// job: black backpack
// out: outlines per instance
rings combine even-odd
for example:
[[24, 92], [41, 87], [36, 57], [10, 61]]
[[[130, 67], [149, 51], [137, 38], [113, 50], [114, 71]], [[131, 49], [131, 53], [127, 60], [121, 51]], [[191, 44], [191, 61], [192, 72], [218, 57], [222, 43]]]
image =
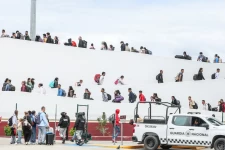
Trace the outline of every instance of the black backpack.
[[12, 85], [10, 89], [10, 91], [15, 91], [15, 86]]
[[83, 40], [83, 48], [87, 48], [87, 41]]
[[156, 80], [159, 80], [159, 73], [156, 77]]
[[195, 106], [194, 104], [193, 109], [198, 109], [198, 105], [195, 101]]
[[13, 116], [9, 118], [8, 122], [8, 126], [12, 126], [13, 125], [12, 118], [13, 120]]
[[111, 100], [111, 95], [109, 94], [107, 94], [108, 100]]
[[211, 105], [208, 103], [208, 111], [211, 111], [212, 109]]
[[196, 80], [198, 80], [198, 74], [194, 74], [193, 78], [194, 82]]
[[177, 101], [177, 105], [180, 106], [180, 101], [179, 100], [175, 100]]
[[215, 73], [211, 75], [211, 79], [215, 79], [217, 77], [215, 75], [217, 74]]
[[65, 97], [66, 97], [66, 93], [64, 89], [62, 89], [62, 96]]

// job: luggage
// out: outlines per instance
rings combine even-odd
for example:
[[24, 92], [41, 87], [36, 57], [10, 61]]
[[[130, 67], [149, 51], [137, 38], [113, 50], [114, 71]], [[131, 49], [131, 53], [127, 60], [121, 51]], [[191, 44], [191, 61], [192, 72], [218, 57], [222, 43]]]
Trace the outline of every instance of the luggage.
[[183, 58], [187, 60], [192, 60], [192, 57], [188, 55], [187, 54], [186, 58]]
[[216, 111], [217, 112], [218, 111], [218, 107], [214, 107], [213, 109], [212, 107], [212, 111]]
[[211, 79], [215, 79], [216, 77], [216, 73], [215, 73], [211, 75]]
[[55, 134], [49, 133], [47, 134], [46, 135], [46, 145], [54, 145], [54, 140]]
[[184, 59], [184, 56], [182, 55], [176, 55], [175, 58], [182, 59]]

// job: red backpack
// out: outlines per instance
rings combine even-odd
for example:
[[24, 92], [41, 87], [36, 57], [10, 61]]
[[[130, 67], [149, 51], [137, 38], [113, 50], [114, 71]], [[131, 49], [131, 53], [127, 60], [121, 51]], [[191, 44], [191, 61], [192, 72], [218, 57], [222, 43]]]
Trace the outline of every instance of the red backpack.
[[222, 103], [222, 112], [225, 112], [225, 103]]
[[74, 42], [76, 41], [72, 41], [72, 45], [73, 47], [77, 47], [76, 43]]
[[94, 78], [94, 81], [97, 83], [99, 83], [99, 80], [101, 76], [100, 74], [96, 74]]
[[114, 82], [115, 84], [116, 86], [119, 82], [119, 79], [118, 79]]

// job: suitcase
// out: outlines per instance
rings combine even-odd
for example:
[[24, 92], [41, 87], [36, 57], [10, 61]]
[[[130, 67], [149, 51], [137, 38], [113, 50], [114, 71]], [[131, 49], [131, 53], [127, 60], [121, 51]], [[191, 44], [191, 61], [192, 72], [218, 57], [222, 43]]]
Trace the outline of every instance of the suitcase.
[[46, 145], [54, 145], [54, 140], [55, 134], [51, 133], [47, 133], [49, 134], [46, 134]]
[[182, 59], [184, 59], [184, 56], [182, 55], [176, 55], [175, 58]]

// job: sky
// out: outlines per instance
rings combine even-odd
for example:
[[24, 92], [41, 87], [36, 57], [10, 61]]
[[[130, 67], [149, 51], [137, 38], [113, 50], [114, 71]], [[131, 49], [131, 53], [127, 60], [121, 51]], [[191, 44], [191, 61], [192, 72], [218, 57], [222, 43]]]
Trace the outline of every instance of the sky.
[[[88, 41], [88, 47], [92, 42], [98, 50], [100, 49], [102, 41], [106, 41], [108, 45], [113, 44], [117, 50], [120, 50], [120, 41], [124, 41], [125, 43], [129, 43], [129, 46], [138, 49], [143, 46], [151, 50], [154, 55], [172, 57], [185, 51], [192, 56], [197, 56], [201, 51], [212, 60], [215, 53], [225, 59], [225, 0], [112, 0], [37, 0], [37, 34], [42, 35], [43, 33], [50, 32], [52, 36], [58, 36], [61, 44], [67, 41], [68, 38], [72, 38], [77, 42], [78, 36], [82, 36], [84, 40]], [[30, 0], [0, 0], [0, 29], [4, 29], [10, 35], [17, 30], [23, 33], [30, 30]]]

